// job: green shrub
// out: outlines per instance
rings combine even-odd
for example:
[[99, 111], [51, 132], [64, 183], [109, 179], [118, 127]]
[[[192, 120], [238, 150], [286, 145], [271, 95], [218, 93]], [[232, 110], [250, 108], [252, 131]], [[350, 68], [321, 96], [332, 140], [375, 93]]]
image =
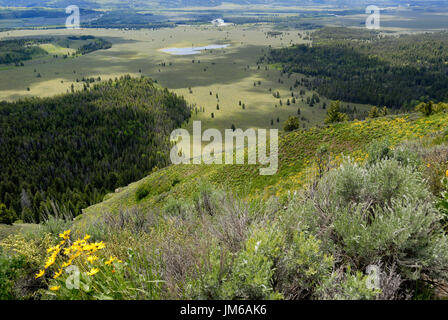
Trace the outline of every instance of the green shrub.
[[223, 291], [223, 283], [229, 276], [231, 272], [232, 260], [229, 252], [219, 246], [219, 244], [215, 242], [211, 246], [207, 256], [202, 259], [201, 263], [197, 267], [197, 277], [188, 279], [186, 287], [187, 295], [186, 293], [188, 299], [224, 299], [225, 295]]
[[1, 252], [0, 248], [0, 300], [5, 300], [20, 299], [21, 297], [17, 295], [17, 293], [15, 290], [15, 283], [20, 276], [23, 276], [25, 267], [26, 267], [26, 262], [23, 256], [18, 255], [12, 256], [7, 255]]
[[283, 296], [274, 289], [274, 276], [277, 264], [280, 258], [284, 244], [284, 240], [283, 236], [275, 226], [257, 228], [247, 240], [243, 249], [237, 253], [232, 260], [229, 252], [221, 249], [215, 244], [204, 264], [207, 268], [202, 268], [197, 279], [189, 281], [190, 297], [198, 299], [281, 299]]
[[327, 111], [327, 116], [324, 122], [327, 124], [337, 123], [349, 120], [347, 114], [340, 112], [341, 105], [341, 101], [332, 101], [329, 108]]
[[413, 281], [429, 275], [434, 282], [447, 279], [448, 275], [444, 266], [448, 265], [448, 242], [440, 224], [441, 216], [435, 206], [435, 200], [420, 173], [410, 166], [404, 166], [394, 159], [385, 159], [365, 167], [349, 161], [344, 163], [338, 168], [327, 173], [319, 182], [316, 188], [308, 191], [305, 197], [293, 200], [288, 209], [295, 214], [303, 230], [307, 230], [318, 236], [322, 243], [322, 248], [331, 252], [340, 263], [353, 265], [357, 271], [363, 271], [369, 264], [383, 262], [386, 268], [396, 265], [400, 275], [404, 280]]
[[371, 164], [375, 163], [381, 160], [389, 158], [392, 156], [392, 152], [390, 148], [390, 142], [384, 139], [382, 140], [376, 140], [369, 144], [367, 148], [368, 158], [368, 163]]
[[283, 127], [284, 131], [288, 132], [296, 130], [300, 128], [300, 122], [298, 117], [294, 116], [290, 116], [285, 122]]
[[315, 289], [322, 283], [326, 281], [331, 277], [334, 261], [332, 256], [323, 252], [320, 246], [321, 242], [311, 235], [308, 235], [304, 232], [297, 232], [293, 237], [292, 242], [282, 258], [279, 269], [278, 279], [280, 283], [281, 290], [287, 299], [301, 299], [314, 297]]
[[367, 146], [368, 160], [368, 164], [373, 164], [385, 159], [395, 159], [405, 166], [409, 165], [414, 166], [418, 166], [421, 162], [421, 158], [423, 157], [423, 153], [427, 151], [420, 142], [413, 141], [411, 142], [404, 142], [398, 145], [399, 146], [392, 147], [390, 141], [386, 139], [382, 139], [380, 140], [376, 140], [371, 143]]
[[14, 214], [12, 210], [7, 209], [6, 205], [0, 203], [0, 224], [3, 224], [12, 225], [15, 219]]
[[442, 179], [442, 184], [444, 187], [444, 191], [442, 191], [440, 200], [438, 205], [440, 210], [444, 217], [443, 218], [445, 227], [448, 221], [448, 171], [447, 169], [446, 175], [447, 176]]
[[256, 229], [246, 242], [245, 249], [239, 252], [232, 265], [232, 271], [227, 280], [223, 284], [223, 296], [227, 299], [279, 299], [283, 296], [274, 290], [273, 276], [278, 262], [283, 252], [284, 242], [283, 234], [274, 226], [267, 226], [267, 227]]
[[333, 300], [368, 300], [375, 299], [382, 291], [378, 289], [372, 289], [367, 286], [368, 281], [368, 277], [361, 272], [358, 271], [353, 274], [351, 273], [351, 269], [349, 266], [345, 272], [335, 273], [323, 283], [316, 288], [316, 299]]
[[420, 142], [404, 142], [397, 146], [393, 149], [391, 157], [395, 159], [405, 166], [410, 166], [417, 167], [422, 164], [422, 149], [424, 149]]
[[164, 207], [163, 208], [163, 212], [167, 215], [177, 217], [186, 218], [188, 209], [186, 204], [185, 201], [181, 201], [181, 200], [170, 197], [171, 198], [168, 198]]

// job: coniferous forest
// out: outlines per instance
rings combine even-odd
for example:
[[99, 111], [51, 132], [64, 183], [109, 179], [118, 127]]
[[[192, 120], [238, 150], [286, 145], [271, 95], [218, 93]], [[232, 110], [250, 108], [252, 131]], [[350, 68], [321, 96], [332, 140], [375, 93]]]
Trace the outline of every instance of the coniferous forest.
[[0, 200], [13, 214], [15, 219], [21, 219], [27, 222], [39, 222], [43, 213], [51, 211], [55, 204], [77, 215], [84, 208], [101, 200], [105, 194], [120, 186], [124, 186], [145, 176], [155, 167], [165, 166], [168, 160], [169, 150], [169, 142], [167, 138], [173, 129], [180, 126], [190, 115], [190, 111], [184, 99], [166, 90], [160, 89], [148, 78], [135, 79], [128, 76], [96, 85], [88, 90], [46, 99], [34, 98], [12, 103], [0, 102], [0, 139], [2, 147], [0, 151]]
[[448, 101], [448, 32], [424, 33], [413, 35], [383, 36], [371, 31], [336, 28], [325, 28], [313, 33], [313, 45], [302, 44], [286, 48], [272, 50], [263, 60], [272, 63], [280, 64], [283, 73], [301, 73], [309, 76], [301, 84], [316, 90], [322, 95], [332, 99], [338, 99], [358, 103], [363, 103], [396, 108], [410, 109], [421, 102], [436, 101]]

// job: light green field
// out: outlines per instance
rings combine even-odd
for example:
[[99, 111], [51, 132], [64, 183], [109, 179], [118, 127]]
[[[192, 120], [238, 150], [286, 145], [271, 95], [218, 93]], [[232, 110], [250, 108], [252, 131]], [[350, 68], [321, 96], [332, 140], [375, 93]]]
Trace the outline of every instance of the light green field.
[[46, 51], [48, 54], [53, 55], [68, 55], [76, 52], [76, 50], [71, 48], [64, 48], [56, 44], [50, 43], [46, 44], [40, 44], [39, 47]]
[[13, 225], [8, 225], [0, 224], [0, 241], [12, 234], [17, 234], [22, 233], [20, 234], [31, 233], [35, 233], [39, 231], [40, 226], [35, 224], [28, 224], [16, 223]]

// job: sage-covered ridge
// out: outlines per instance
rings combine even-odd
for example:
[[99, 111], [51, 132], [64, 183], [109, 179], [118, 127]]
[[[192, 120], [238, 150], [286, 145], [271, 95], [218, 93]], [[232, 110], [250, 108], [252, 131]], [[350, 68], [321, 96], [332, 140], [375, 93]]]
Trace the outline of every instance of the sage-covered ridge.
[[[0, 300], [236, 300], [224, 307], [208, 303], [179, 301], [180, 308], [161, 306], [170, 319], [180, 316], [256, 316], [260, 306], [264, 317], [279, 318], [270, 304], [259, 300], [291, 300], [276, 306], [283, 311], [294, 300], [448, 300], [448, 1], [377, 0], [376, 6], [363, 0], [150, 0], [140, 1], [90, 0], [67, 6], [67, 0], [0, 0]], [[223, 155], [215, 145], [232, 141], [237, 154], [220, 163], [209, 163], [210, 155]]]

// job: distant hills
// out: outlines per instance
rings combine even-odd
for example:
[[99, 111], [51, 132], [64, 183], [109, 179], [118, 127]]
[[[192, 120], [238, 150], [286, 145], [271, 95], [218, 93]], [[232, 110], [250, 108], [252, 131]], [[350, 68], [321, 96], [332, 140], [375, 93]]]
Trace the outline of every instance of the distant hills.
[[[88, 9], [102, 8], [100, 9], [127, 8], [158, 8], [163, 7], [167, 8], [178, 7], [186, 7], [199, 6], [212, 7], [221, 5], [224, 3], [243, 5], [269, 5], [290, 6], [313, 5], [332, 5], [339, 6], [372, 4], [366, 0], [304, 0], [300, 1], [292, 0], [131, 0], [127, 1], [119, 0], [78, 0], [75, 4], [83, 8]], [[25, 7], [36, 7], [59, 8], [64, 8], [75, 3], [73, 0], [0, 0], [0, 6]], [[383, 5], [408, 5], [406, 4], [421, 6], [430, 5], [445, 6], [447, 1], [439, 0], [377, 0], [374, 4]]]

